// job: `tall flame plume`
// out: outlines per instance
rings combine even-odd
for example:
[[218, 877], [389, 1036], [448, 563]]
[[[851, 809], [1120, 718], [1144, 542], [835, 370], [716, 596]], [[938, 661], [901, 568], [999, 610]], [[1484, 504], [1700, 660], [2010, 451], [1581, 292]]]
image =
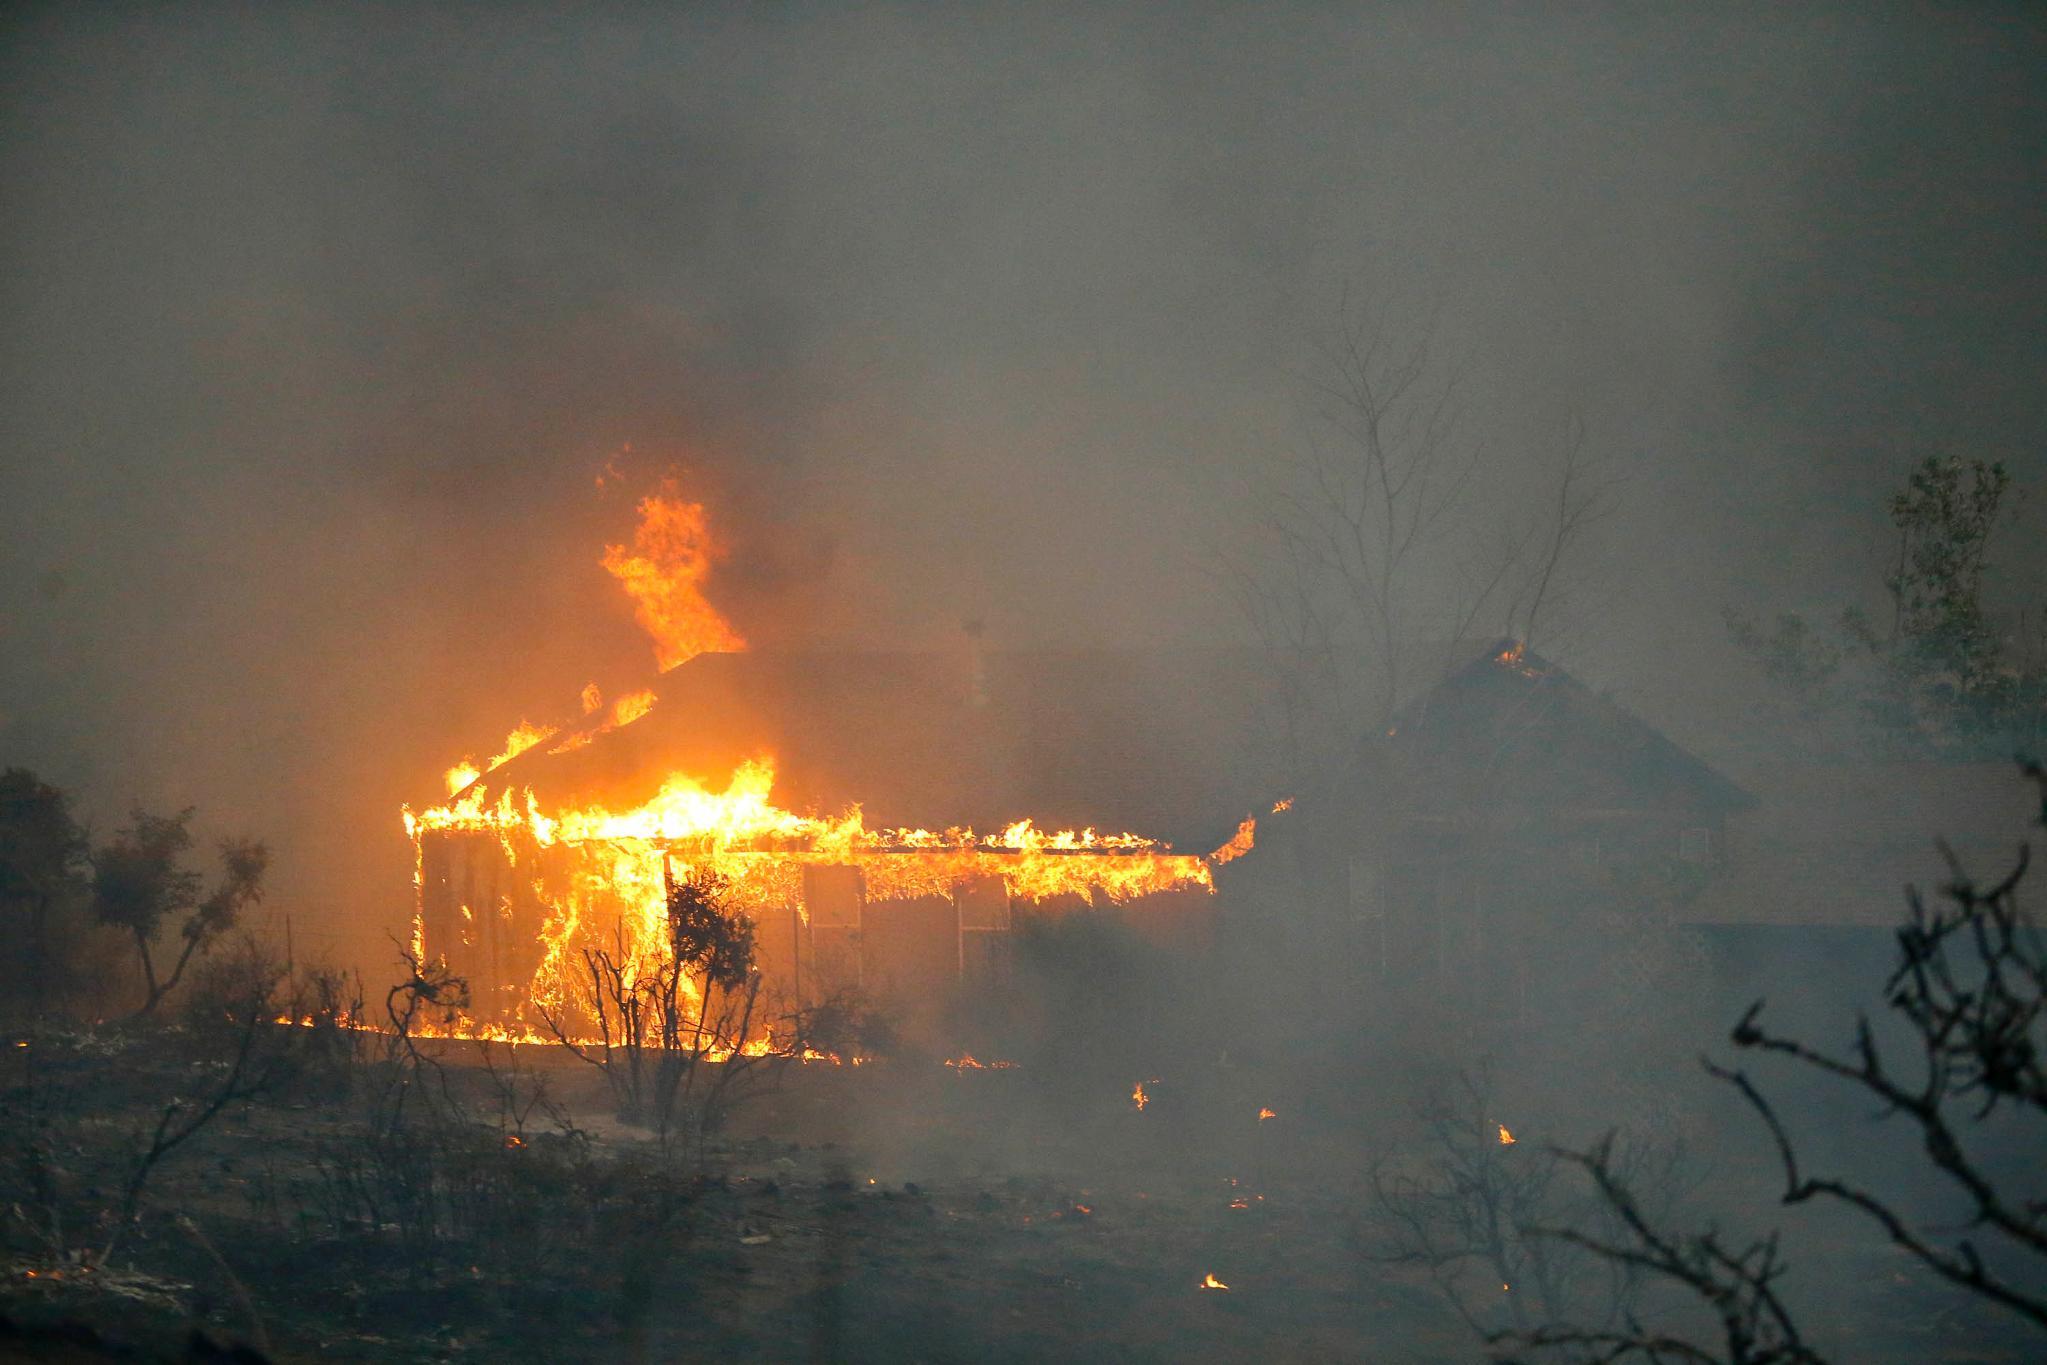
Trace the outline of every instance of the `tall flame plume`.
[[639, 521], [632, 546], [608, 545], [600, 561], [634, 601], [636, 619], [654, 640], [658, 667], [664, 671], [706, 652], [736, 652], [746, 649], [746, 641], [704, 597], [702, 584], [714, 565], [725, 557], [725, 548], [710, 532], [704, 505], [682, 497], [672, 477], [638, 504]]

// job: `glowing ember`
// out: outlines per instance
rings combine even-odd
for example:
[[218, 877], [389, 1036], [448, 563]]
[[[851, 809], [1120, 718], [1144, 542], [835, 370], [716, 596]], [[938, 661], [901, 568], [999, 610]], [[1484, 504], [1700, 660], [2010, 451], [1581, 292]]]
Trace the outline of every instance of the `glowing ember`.
[[1500, 1145], [1513, 1145], [1517, 1140], [1505, 1125], [1497, 1125], [1498, 1141]]
[[1531, 678], [1539, 676], [1540, 670], [1526, 660], [1524, 643], [1516, 642], [1493, 656], [1495, 663]]
[[702, 595], [702, 584], [713, 564], [724, 556], [724, 549], [710, 533], [703, 504], [683, 500], [672, 478], [638, 504], [639, 520], [632, 547], [608, 545], [600, 562], [620, 582], [636, 604], [636, 619], [654, 639], [658, 666], [664, 671], [705, 652], [734, 652], [746, 649], [746, 642]]
[[1228, 1291], [1230, 1287], [1219, 1279], [1211, 1272], [1204, 1275], [1203, 1279], [1198, 1286], [1199, 1290]]
[[1260, 1122], [1276, 1117], [1276, 1111], [1269, 1108], [1260, 1107], [1257, 1117]]
[[1232, 1209], [1247, 1210], [1250, 1206], [1250, 1199], [1241, 1196], [1231, 1200], [1228, 1207]]

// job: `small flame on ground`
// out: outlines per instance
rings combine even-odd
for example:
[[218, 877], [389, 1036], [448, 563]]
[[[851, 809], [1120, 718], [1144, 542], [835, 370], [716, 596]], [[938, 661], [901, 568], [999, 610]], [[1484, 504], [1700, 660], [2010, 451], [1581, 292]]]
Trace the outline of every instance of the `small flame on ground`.
[[1230, 1287], [1219, 1279], [1211, 1272], [1205, 1274], [1198, 1288], [1202, 1290], [1228, 1291]]
[[1276, 1117], [1276, 1111], [1269, 1108], [1260, 1107], [1257, 1117], [1260, 1122]]
[[1140, 1081], [1134, 1085], [1131, 1098], [1136, 1109], [1141, 1113], [1149, 1103], [1149, 1097], [1144, 1087], [1144, 1083]]
[[1518, 1141], [1505, 1125], [1497, 1125], [1499, 1145], [1511, 1145]]
[[1290, 796], [1276, 801], [1272, 808], [1272, 813], [1280, 813], [1291, 809], [1294, 804], [1294, 798]]

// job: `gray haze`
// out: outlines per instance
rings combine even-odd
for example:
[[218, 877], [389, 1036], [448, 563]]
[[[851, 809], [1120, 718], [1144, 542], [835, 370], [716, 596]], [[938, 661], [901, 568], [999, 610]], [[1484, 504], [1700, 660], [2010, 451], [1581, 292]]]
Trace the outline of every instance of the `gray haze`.
[[104, 829], [133, 801], [201, 805], [207, 827], [264, 832], [280, 845], [279, 893], [307, 923], [345, 910], [359, 937], [404, 918], [408, 863], [396, 807], [436, 795], [439, 768], [597, 680], [623, 684], [652, 662], [597, 554], [630, 520], [591, 477], [619, 447], [686, 464], [736, 550], [716, 594], [756, 644], [937, 642], [977, 615], [1000, 643], [1238, 638], [1214, 565], [1251, 544], [1254, 496], [1299, 436], [1301, 340], [1347, 280], [1402, 307], [1436, 304], [1447, 344], [1470, 354], [1474, 408], [1498, 460], [1481, 493], [1504, 505], [1526, 495], [1562, 412], [1583, 411], [1592, 449], [1626, 479], [1566, 661], [1711, 757], [1733, 756], [1746, 686], [1719, 620], [1723, 606], [1824, 608], [1873, 582], [1882, 553], [1881, 494], [1923, 453], [2001, 457], [2036, 491], [2045, 475], [2047, 26], [2022, 8], [1558, 12], [1267, 5], [1230, 10], [692, 7], [689, 12], [13, 7], [4, 28], [6, 325], [0, 333], [0, 757], [73, 788]]

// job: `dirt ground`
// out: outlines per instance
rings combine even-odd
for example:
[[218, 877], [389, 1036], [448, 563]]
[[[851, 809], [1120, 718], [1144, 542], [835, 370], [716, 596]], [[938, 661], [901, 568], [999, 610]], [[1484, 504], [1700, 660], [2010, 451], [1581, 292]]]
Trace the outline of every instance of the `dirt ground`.
[[[23, 1184], [11, 1190], [0, 1355], [45, 1360], [229, 1358], [189, 1353], [195, 1328], [224, 1349], [244, 1342], [281, 1361], [699, 1360], [1006, 1361], [1475, 1360], [1479, 1344], [1422, 1270], [1371, 1260], [1363, 1179], [1374, 1145], [1300, 1095], [1261, 1094], [1257, 1078], [1220, 1065], [1194, 1085], [1149, 1076], [1142, 1110], [1124, 1086], [1079, 1087], [1023, 1070], [963, 1070], [926, 1063], [790, 1067], [698, 1158], [654, 1156], [646, 1133], [611, 1120], [600, 1077], [559, 1053], [533, 1048], [521, 1063], [574, 1123], [569, 1132], [536, 1108], [520, 1124], [492, 1114], [473, 1061], [454, 1049], [443, 1060], [474, 1121], [437, 1175], [451, 1209], [430, 1237], [403, 1208], [362, 1217], [344, 1197], [359, 1140], [350, 1103], [304, 1086], [234, 1107], [162, 1164], [150, 1183], [140, 1226], [111, 1265], [86, 1271], [51, 1253], [41, 1207], [65, 1203], [71, 1243], [91, 1245], [121, 1166], [167, 1091], [205, 1078], [173, 1050], [45, 1043], [44, 1088], [65, 1094], [76, 1111], [54, 1146], [67, 1183], [55, 1202]], [[1888, 1347], [1852, 1359], [2024, 1359], [1972, 1327], [1962, 1331], [1892, 1266], [1842, 1260], [1842, 1322], [1863, 1323], [1871, 1300]], [[1381, 1146], [1411, 1137], [1390, 1114]]]

